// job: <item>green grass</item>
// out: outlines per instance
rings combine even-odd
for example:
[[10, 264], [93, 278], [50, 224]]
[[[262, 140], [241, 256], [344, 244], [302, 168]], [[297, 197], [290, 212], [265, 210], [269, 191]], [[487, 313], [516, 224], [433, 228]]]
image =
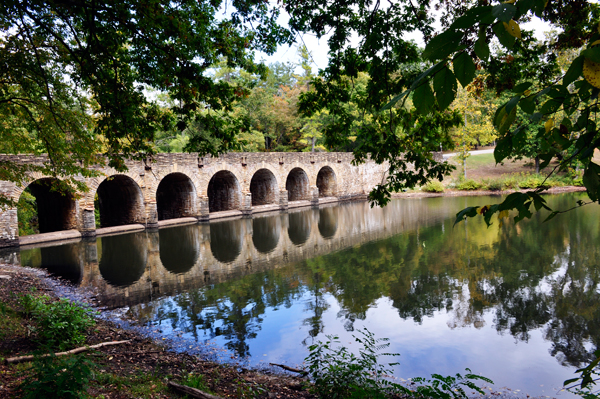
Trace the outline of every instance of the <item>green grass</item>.
[[496, 164], [493, 152], [488, 154], [482, 154], [472, 155], [467, 158], [467, 170], [472, 169], [476, 169], [485, 166], [492, 166]]

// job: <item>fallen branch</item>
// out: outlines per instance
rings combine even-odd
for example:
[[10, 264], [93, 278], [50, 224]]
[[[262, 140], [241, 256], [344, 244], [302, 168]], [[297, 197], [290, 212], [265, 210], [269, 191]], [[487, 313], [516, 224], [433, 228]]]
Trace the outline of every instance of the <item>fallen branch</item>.
[[207, 393], [198, 389], [190, 387], [183, 385], [177, 384], [171, 381], [169, 381], [167, 385], [175, 390], [188, 395], [195, 398], [206, 399], [223, 399], [220, 397], [216, 396]]
[[302, 375], [302, 376], [306, 376], [308, 373], [307, 371], [293, 368], [290, 367], [282, 364], [269, 363], [270, 365], [279, 367], [285, 370], [292, 372], [298, 373]]
[[30, 355], [14, 357], [5, 359], [5, 364], [14, 364], [31, 361], [37, 358], [44, 358], [52, 356], [61, 356], [75, 354], [87, 351], [91, 349], [96, 349], [101, 347], [122, 344], [131, 342], [131, 340], [125, 340], [123, 341], [111, 341], [89, 346], [79, 347], [68, 351], [51, 354], [45, 354], [37, 356], [35, 355]]

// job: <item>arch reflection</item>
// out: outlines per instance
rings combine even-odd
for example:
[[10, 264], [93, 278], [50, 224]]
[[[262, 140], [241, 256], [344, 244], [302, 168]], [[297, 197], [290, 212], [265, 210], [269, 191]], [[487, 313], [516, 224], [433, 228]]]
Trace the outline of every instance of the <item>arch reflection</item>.
[[114, 236], [102, 237], [98, 239], [98, 245], [99, 269], [103, 279], [113, 286], [120, 287], [128, 286], [136, 282], [144, 273], [147, 261], [147, 241], [144, 233], [134, 233]]
[[328, 239], [333, 237], [337, 231], [338, 219], [338, 207], [327, 207], [319, 210], [319, 219], [318, 226], [319, 232], [324, 239]]
[[242, 231], [242, 219], [212, 223], [210, 223], [210, 245], [212, 254], [220, 263], [229, 263], [235, 261], [241, 252], [243, 236]]
[[288, 225], [288, 235], [292, 243], [299, 246], [305, 243], [308, 239], [310, 235], [311, 227], [311, 210], [308, 210], [289, 214]]
[[191, 225], [162, 229], [159, 230], [159, 250], [161, 263], [168, 271], [174, 274], [182, 274], [187, 272], [195, 265], [198, 260], [200, 252], [200, 236], [198, 226]]
[[41, 258], [41, 266], [46, 269], [52, 274], [68, 281], [75, 285], [82, 281], [83, 274], [83, 263], [80, 256], [81, 252], [81, 247], [78, 245], [69, 244], [71, 245], [63, 245], [40, 248]]
[[261, 217], [252, 220], [252, 240], [255, 247], [260, 253], [268, 253], [274, 250], [277, 246], [280, 236], [281, 225], [279, 216], [271, 216], [267, 217]]

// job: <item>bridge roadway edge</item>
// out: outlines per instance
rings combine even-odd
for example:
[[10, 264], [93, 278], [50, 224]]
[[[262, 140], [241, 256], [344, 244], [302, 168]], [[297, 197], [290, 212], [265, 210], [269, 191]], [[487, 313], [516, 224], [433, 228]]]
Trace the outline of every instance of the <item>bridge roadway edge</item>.
[[[63, 219], [61, 227], [26, 239], [18, 235], [17, 208], [0, 207], [0, 248], [71, 238], [73, 234], [89, 238], [105, 232], [96, 228], [94, 214], [100, 187], [105, 182], [112, 182], [110, 196], [129, 195], [136, 198], [126, 200], [129, 210], [105, 226], [116, 232], [123, 230], [144, 228], [157, 228], [161, 225], [178, 223], [174, 219], [186, 219], [188, 224], [191, 217], [203, 222], [218, 218], [226, 212], [239, 213], [246, 217], [255, 213], [276, 210], [284, 211], [297, 206], [317, 206], [324, 202], [338, 202], [356, 199], [366, 199], [367, 193], [386, 178], [387, 166], [369, 160], [357, 165], [352, 165], [353, 153], [328, 152], [324, 153], [230, 153], [215, 157], [206, 156], [201, 157], [194, 153], [156, 154], [145, 160], [127, 160], [127, 172], [119, 172], [106, 166], [99, 165], [93, 168], [102, 176], [90, 178], [75, 177], [89, 188], [87, 192], [78, 193], [78, 199], [72, 199], [70, 208], [61, 211]], [[24, 184], [19, 185], [14, 182], [0, 181], [0, 194], [17, 202], [25, 189], [32, 183], [53, 178], [33, 171], [24, 180]], [[17, 164], [42, 165], [48, 162], [47, 156], [18, 155], [0, 155], [0, 163], [11, 162]], [[253, 195], [262, 196], [265, 204], [253, 204]], [[255, 176], [269, 177], [255, 184]], [[162, 182], [167, 182], [171, 185], [160, 191]], [[219, 195], [211, 191], [211, 183], [214, 190], [221, 190]], [[219, 206], [230, 207], [223, 209], [211, 209]], [[119, 207], [125, 202], [121, 201], [114, 208]], [[177, 202], [174, 206], [169, 200]]]

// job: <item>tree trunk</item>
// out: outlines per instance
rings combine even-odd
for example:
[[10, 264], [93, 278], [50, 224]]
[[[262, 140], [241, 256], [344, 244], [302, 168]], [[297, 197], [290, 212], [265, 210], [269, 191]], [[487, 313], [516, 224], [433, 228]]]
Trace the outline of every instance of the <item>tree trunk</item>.
[[535, 159], [535, 173], [538, 174], [540, 173], [540, 160], [539, 156], [536, 156]]
[[311, 152], [314, 152], [315, 147], [315, 143], [316, 139], [313, 135], [312, 139], [312, 143]]

